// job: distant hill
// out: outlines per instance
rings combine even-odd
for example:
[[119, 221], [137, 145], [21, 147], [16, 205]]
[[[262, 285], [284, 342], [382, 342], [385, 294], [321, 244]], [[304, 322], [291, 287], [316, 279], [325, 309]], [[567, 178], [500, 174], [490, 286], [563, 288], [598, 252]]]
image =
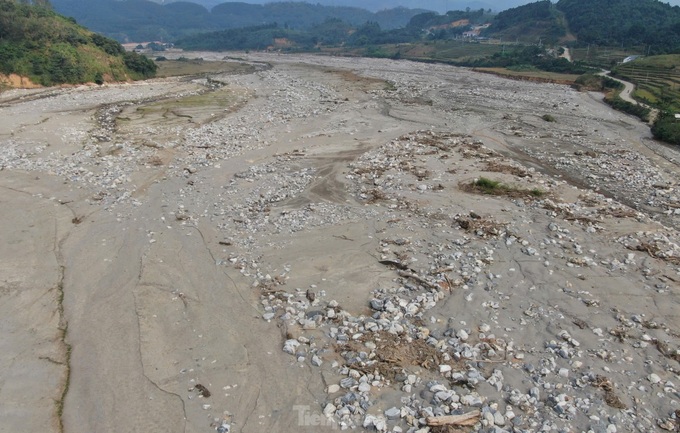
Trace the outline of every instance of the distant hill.
[[576, 35], [580, 43], [616, 46], [651, 45], [651, 53], [669, 53], [680, 49], [680, 7], [666, 4], [656, 0], [560, 0], [557, 4], [557, 8], [564, 13], [569, 25], [570, 30]]
[[53, 0], [54, 9], [61, 13], [72, 17], [85, 26], [122, 42], [169, 41], [196, 33], [277, 23], [283, 27], [301, 30], [310, 28], [329, 19], [339, 19], [354, 25], [359, 25], [369, 21], [376, 22], [384, 29], [402, 28], [414, 16], [427, 10], [399, 8], [379, 11], [374, 13], [362, 8], [350, 7], [336, 7], [300, 2], [282, 2], [268, 3], [263, 5], [238, 2], [221, 3], [210, 10], [196, 3], [182, 2], [174, 2], [163, 4], [147, 0]]
[[[543, 0], [505, 10], [494, 16], [488, 9], [469, 9], [442, 14], [422, 9], [395, 8], [372, 12], [363, 8], [344, 6], [328, 6], [320, 3], [294, 2], [270, 2], [258, 5], [266, 0], [220, 3], [210, 9], [196, 3], [140, 0], [52, 0], [56, 9], [92, 29], [123, 42], [164, 41], [194, 41], [187, 46], [216, 46], [215, 42], [196, 44], [201, 34], [237, 29], [252, 28], [259, 33], [238, 39], [249, 41], [240, 48], [272, 46], [272, 38], [286, 48], [308, 49], [322, 43], [376, 44], [417, 42], [426, 39], [448, 39], [460, 37], [468, 28], [452, 25], [463, 14], [478, 14], [479, 19], [470, 20], [470, 25], [491, 22], [491, 26], [482, 31], [482, 36], [528, 44], [542, 43], [548, 46], [556, 44], [627, 46], [648, 46], [648, 52], [660, 54], [680, 51], [680, 7], [672, 7], [657, 0], [560, 0], [556, 3]], [[384, 4], [414, 4], [415, 0], [365, 0], [360, 3], [368, 8]], [[337, 4], [358, 3], [360, 0], [324, 0]], [[222, 38], [235, 32], [229, 32], [218, 36], [232, 48], [239, 45]], [[464, 0], [443, 0], [447, 5], [461, 4]], [[494, 4], [518, 3], [522, 0], [508, 0]], [[439, 3], [427, 2], [428, 7]]]
[[[473, 25], [487, 22], [494, 16], [482, 10], [476, 11], [451, 11], [444, 15], [433, 12], [426, 12], [413, 16], [405, 27], [383, 30], [377, 22], [366, 22], [361, 25], [351, 25], [339, 19], [328, 19], [312, 27], [301, 30], [279, 25], [275, 23], [191, 35], [174, 41], [177, 47], [189, 50], [210, 50], [219, 51], [249, 49], [280, 49], [290, 51], [307, 51], [330, 47], [365, 47], [387, 44], [397, 44], [417, 42], [426, 39], [444, 39], [461, 34]], [[213, 8], [214, 12], [226, 4]]]
[[566, 35], [566, 28], [564, 14], [549, 0], [543, 0], [501, 12], [496, 16], [492, 24], [484, 34], [510, 41], [518, 40], [525, 43], [536, 43], [540, 41], [547, 44], [553, 44]]
[[[362, 8], [374, 12], [386, 9], [393, 9], [399, 7], [404, 7], [414, 9], [419, 9], [423, 8], [441, 13], [453, 10], [465, 10], [469, 7], [471, 10], [486, 9], [491, 9], [496, 12], [521, 5], [527, 0], [429, 0], [426, 2], [422, 0], [317, 0], [313, 2], [325, 6], [345, 6]], [[209, 9], [221, 3], [225, 0], [195, 0], [193, 1]], [[248, 0], [247, 3], [256, 4], [264, 4], [279, 0]], [[167, 4], [179, 0], [152, 0], [157, 3], [162, 4]]]
[[680, 7], [672, 6], [657, 0], [559, 0], [555, 5], [548, 0], [543, 0], [501, 12], [487, 31], [486, 35], [511, 40], [517, 38], [526, 42], [530, 40], [536, 42], [541, 38], [546, 42], [554, 43], [570, 34], [576, 38], [578, 44], [593, 44], [607, 46], [628, 46], [651, 45], [651, 53], [668, 53], [680, 50]]
[[156, 66], [152, 61], [136, 53], [126, 52], [118, 42], [95, 33], [77, 24], [71, 19], [55, 13], [47, 0], [34, 0], [32, 5], [28, 1], [0, 0], [0, 74], [6, 75], [15, 74], [27, 77], [35, 83], [46, 85], [69, 83], [120, 81], [150, 77], [155, 74]]

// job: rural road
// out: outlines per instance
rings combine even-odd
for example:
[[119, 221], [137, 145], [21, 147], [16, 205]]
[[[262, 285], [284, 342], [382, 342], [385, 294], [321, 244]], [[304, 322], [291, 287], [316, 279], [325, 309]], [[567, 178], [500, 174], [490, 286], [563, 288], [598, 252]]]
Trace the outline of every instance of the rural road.
[[635, 86], [633, 83], [617, 78], [611, 76], [611, 71], [605, 71], [598, 73], [598, 75], [605, 76], [624, 85], [624, 89], [620, 92], [619, 96], [625, 101], [635, 105], [640, 105], [649, 109], [650, 109], [649, 124], [653, 124], [659, 112], [658, 109], [639, 102], [634, 99], [631, 94], [635, 91]]
[[639, 102], [632, 98], [632, 93], [635, 89], [635, 85], [633, 83], [617, 78], [611, 76], [611, 71], [604, 70], [597, 75], [605, 76], [624, 85], [624, 89], [621, 92], [619, 96], [625, 101], [629, 102], [635, 105], [639, 105]]

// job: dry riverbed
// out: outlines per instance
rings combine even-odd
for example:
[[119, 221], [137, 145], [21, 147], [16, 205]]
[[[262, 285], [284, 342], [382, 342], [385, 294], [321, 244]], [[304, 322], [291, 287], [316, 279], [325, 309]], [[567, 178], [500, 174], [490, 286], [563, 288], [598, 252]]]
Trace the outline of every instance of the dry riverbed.
[[130, 84], [0, 92], [0, 212], [3, 221], [0, 248], [0, 420], [0, 431], [95, 432], [315, 432], [336, 430], [414, 432], [640, 432], [680, 430], [680, 256], [676, 150], [651, 142], [647, 126], [604, 105], [599, 94], [579, 93], [563, 85], [513, 81], [460, 68], [399, 61], [240, 53], [238, 59], [212, 53], [180, 54], [240, 64], [201, 76], [159, 79]]

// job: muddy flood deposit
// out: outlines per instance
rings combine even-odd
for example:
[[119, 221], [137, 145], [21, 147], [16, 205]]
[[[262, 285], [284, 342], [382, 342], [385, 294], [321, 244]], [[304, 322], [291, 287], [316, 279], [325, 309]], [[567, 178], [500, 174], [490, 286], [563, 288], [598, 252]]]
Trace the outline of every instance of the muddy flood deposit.
[[[563, 85], [514, 81], [450, 66], [386, 60], [241, 53], [226, 60], [236, 67], [197, 76], [168, 78], [125, 84], [4, 91], [0, 102], [0, 432], [257, 432], [318, 432], [338, 430], [394, 432], [680, 432], [680, 152], [651, 140], [648, 126], [603, 104], [601, 94], [580, 92]], [[187, 57], [222, 60], [225, 53], [181, 53]]]

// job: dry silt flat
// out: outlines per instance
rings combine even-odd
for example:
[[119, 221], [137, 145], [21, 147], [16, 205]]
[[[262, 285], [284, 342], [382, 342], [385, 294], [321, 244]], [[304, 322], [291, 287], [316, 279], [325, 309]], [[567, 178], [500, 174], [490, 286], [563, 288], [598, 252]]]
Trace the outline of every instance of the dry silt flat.
[[[648, 141], [646, 126], [605, 106], [596, 94], [578, 93], [564, 86], [516, 82], [448, 66], [388, 61], [252, 53], [239, 56], [256, 70], [242, 75], [213, 73], [210, 79], [160, 79], [135, 84], [7, 92], [0, 96], [0, 198], [4, 223], [0, 265], [0, 307], [3, 311], [0, 394], [0, 431], [315, 432], [343, 428], [372, 431], [455, 431], [454, 427], [426, 427], [447, 415], [470, 414], [471, 424], [461, 431], [644, 431], [677, 429], [680, 251], [677, 243], [674, 151]], [[222, 60], [224, 54], [196, 53], [197, 58]]]

